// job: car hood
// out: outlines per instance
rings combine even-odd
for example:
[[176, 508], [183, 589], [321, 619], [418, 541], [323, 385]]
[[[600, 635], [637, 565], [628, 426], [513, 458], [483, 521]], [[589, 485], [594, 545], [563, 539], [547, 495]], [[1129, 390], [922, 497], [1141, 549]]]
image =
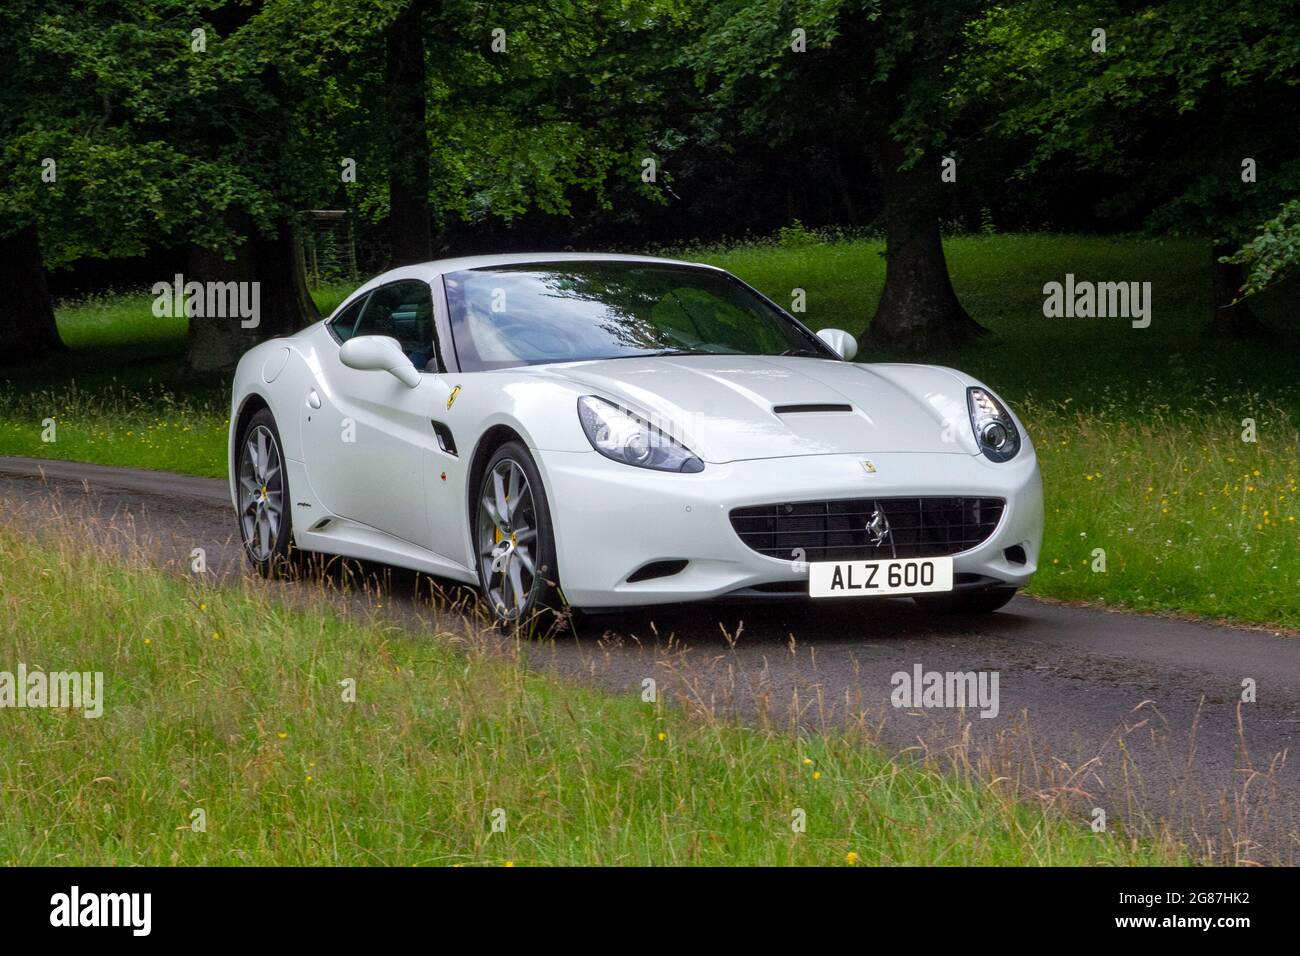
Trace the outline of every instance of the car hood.
[[535, 367], [538, 373], [562, 378], [595, 395], [612, 400], [650, 420], [709, 463], [809, 455], [908, 452], [978, 455], [967, 416], [964, 381], [948, 369], [915, 365], [865, 365], [802, 357], [701, 355], [618, 359]]

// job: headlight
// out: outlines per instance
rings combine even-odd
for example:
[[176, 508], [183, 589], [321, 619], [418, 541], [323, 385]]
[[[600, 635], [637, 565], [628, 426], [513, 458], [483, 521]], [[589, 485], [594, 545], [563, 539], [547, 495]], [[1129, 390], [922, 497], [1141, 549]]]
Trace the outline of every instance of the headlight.
[[1020, 434], [1010, 414], [1004, 406], [985, 389], [971, 386], [967, 391], [970, 418], [976, 440], [982, 453], [992, 461], [1002, 462], [1012, 459], [1021, 448]]
[[583, 396], [578, 401], [578, 412], [583, 429], [594, 449], [609, 458], [634, 466], [673, 472], [696, 473], [704, 470], [703, 462], [689, 450], [638, 416], [606, 400], [593, 396]]

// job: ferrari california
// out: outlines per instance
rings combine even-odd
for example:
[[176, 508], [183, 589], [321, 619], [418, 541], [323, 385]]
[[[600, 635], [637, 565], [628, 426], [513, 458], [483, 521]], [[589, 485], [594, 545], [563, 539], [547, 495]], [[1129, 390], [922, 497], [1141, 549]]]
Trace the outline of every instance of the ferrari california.
[[927, 365], [855, 363], [855, 337], [837, 328], [814, 332], [763, 295], [718, 267], [649, 257], [581, 254], [531, 254], [451, 259], [395, 269], [364, 284], [324, 321], [246, 352], [234, 378], [229, 437], [230, 491], [246, 555], [268, 574], [298, 550], [386, 563], [477, 586], [497, 621], [520, 622], [569, 607], [589, 610], [718, 599], [848, 600], [906, 596], [936, 610], [981, 613], [1002, 607], [1036, 571], [1043, 525], [1041, 482], [1033, 444], [1016, 416], [990, 387], [954, 369]]

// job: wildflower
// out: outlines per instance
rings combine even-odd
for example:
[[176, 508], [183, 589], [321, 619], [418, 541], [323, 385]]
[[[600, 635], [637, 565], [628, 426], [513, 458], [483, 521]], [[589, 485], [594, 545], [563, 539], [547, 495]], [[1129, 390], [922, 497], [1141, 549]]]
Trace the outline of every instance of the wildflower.
[[848, 865], [852, 866], [857, 864], [859, 860], [859, 855], [855, 852], [851, 851], [846, 854], [845, 860]]

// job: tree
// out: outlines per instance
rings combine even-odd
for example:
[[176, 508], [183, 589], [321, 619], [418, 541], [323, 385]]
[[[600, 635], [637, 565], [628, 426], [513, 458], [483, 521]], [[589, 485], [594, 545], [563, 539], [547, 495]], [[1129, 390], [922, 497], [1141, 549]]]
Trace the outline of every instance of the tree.
[[0, 57], [14, 76], [22, 76], [25, 83], [0, 83], [0, 165], [8, 174], [0, 186], [0, 354], [0, 362], [29, 361], [62, 351], [45, 270], [87, 256], [133, 255], [143, 251], [145, 238], [158, 227], [162, 190], [153, 178], [167, 145], [146, 141], [120, 126], [117, 102], [108, 92], [69, 79], [61, 25], [83, 19], [95, 24], [99, 8], [68, 3], [15, 0], [0, 7]]
[[[29, 84], [20, 90], [5, 86], [7, 133], [4, 146], [6, 166], [24, 171], [0, 192], [0, 210], [13, 214], [19, 241], [32, 250], [39, 231], [41, 255], [46, 268], [87, 256], [118, 257], [142, 254], [150, 243], [182, 242], [192, 246], [188, 280], [260, 282], [262, 308], [256, 328], [244, 329], [241, 316], [192, 317], [188, 366], [195, 373], [231, 367], [248, 344], [300, 326], [316, 315], [293, 246], [291, 215], [320, 179], [303, 173], [303, 154], [283, 131], [294, 128], [286, 105], [295, 95], [278, 76], [275, 55], [252, 31], [236, 43], [222, 43], [216, 20], [238, 33], [251, 22], [247, 8], [232, 4], [212, 9], [200, 0], [92, 0], [81, 4], [41, 3], [4, 8], [15, 32], [4, 31]], [[31, 274], [35, 255], [14, 256], [6, 276], [26, 263], [25, 290], [44, 288]], [[46, 321], [35, 294], [16, 301], [30, 302], [27, 321]]]
[[984, 331], [962, 307], [951, 285], [939, 230], [942, 201], [939, 157], [952, 134], [955, 115], [947, 95], [947, 65], [959, 55], [963, 26], [986, 6], [972, 0], [885, 4], [870, 0], [805, 0], [798, 2], [733, 0], [713, 8], [687, 55], [712, 103], [738, 112], [742, 130], [763, 132], [773, 145], [788, 145], [806, 137], [820, 137], [856, 151], [858, 162], [876, 164], [885, 198], [880, 220], [886, 239], [886, 280], [874, 316], [861, 338], [867, 344], [890, 350], [924, 352], [966, 343]]
[[413, 0], [395, 18], [385, 32], [386, 59], [385, 96], [388, 129], [389, 213], [392, 265], [423, 262], [432, 258], [430, 191], [430, 146], [428, 134], [427, 78], [424, 37], [426, 0]]
[[0, 310], [0, 364], [26, 363], [62, 350], [64, 346], [57, 330], [51, 297], [48, 290], [36, 226], [30, 223], [6, 236], [0, 236], [0, 301], [5, 305]]
[[1288, 200], [1300, 196], [1300, 164], [1294, 132], [1300, 123], [1300, 22], [1287, 5], [1246, 0], [1182, 0], [1136, 5], [1100, 0], [1029, 0], [992, 10], [967, 31], [973, 52], [963, 61], [959, 86], [964, 96], [996, 103], [993, 134], [1027, 139], [1031, 152], [1019, 175], [1033, 175], [1051, 157], [1068, 156], [1085, 169], [1106, 172], [1125, 186], [1102, 213], [1140, 215], [1152, 230], [1201, 237], [1207, 241], [1212, 334], [1236, 338], [1262, 337], [1271, 334], [1242, 300], [1244, 249], [1229, 256]]

